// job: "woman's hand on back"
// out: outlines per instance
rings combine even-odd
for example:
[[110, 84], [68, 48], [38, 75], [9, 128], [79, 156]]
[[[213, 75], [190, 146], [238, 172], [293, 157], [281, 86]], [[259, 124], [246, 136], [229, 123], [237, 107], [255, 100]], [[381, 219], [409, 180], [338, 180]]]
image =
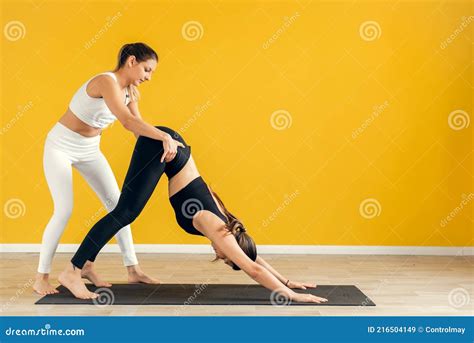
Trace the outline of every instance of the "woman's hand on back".
[[180, 142], [176, 140], [174, 140], [168, 133], [163, 140], [163, 142], [164, 152], [161, 158], [161, 162], [166, 161], [164, 162], [169, 162], [173, 160], [176, 156], [178, 147], [180, 147], [184, 148], [185, 146]]

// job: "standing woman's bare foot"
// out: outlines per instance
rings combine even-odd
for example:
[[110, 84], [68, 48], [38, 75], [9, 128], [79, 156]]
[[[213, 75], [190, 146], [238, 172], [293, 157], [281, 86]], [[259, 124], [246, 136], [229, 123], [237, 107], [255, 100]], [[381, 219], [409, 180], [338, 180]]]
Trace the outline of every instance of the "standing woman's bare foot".
[[128, 282], [131, 283], [136, 283], [155, 284], [160, 284], [161, 282], [157, 279], [151, 277], [145, 274], [138, 265], [134, 265], [132, 266], [127, 266], [128, 276]]
[[103, 280], [102, 280], [96, 272], [95, 272], [93, 263], [89, 261], [88, 260], [81, 271], [81, 277], [87, 279], [91, 282], [97, 287], [110, 287], [113, 285]]
[[81, 278], [81, 269], [78, 268], [69, 263], [65, 270], [58, 275], [58, 281], [65, 287], [73, 293], [76, 298], [85, 299], [94, 299], [98, 297], [98, 294], [89, 291], [85, 285]]
[[59, 291], [49, 283], [49, 274], [37, 273], [34, 284], [33, 285], [33, 290], [37, 293], [41, 295], [54, 294], [59, 293]]

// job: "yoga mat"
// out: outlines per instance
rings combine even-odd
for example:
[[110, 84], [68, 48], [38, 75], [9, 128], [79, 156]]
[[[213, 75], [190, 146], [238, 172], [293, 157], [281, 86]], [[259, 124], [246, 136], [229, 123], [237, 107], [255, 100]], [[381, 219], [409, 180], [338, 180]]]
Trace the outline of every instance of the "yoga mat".
[[101, 296], [94, 300], [77, 299], [63, 286], [58, 287], [60, 294], [45, 295], [34, 304], [67, 304], [126, 305], [240, 305], [309, 306], [376, 306], [373, 302], [354, 285], [318, 285], [317, 288], [304, 290], [294, 289], [297, 293], [309, 293], [329, 300], [325, 303], [299, 303], [288, 300], [275, 294], [260, 285], [230, 284], [162, 284], [157, 285], [137, 284], [115, 284], [109, 288], [100, 288], [87, 284], [88, 290], [95, 291]]

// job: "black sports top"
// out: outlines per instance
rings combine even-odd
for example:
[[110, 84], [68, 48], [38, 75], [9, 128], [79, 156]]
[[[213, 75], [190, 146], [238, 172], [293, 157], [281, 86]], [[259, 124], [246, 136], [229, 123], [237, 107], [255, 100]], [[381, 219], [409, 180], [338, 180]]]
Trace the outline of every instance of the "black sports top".
[[213, 213], [223, 220], [226, 223], [228, 223], [228, 219], [219, 209], [207, 185], [204, 181], [200, 175], [182, 189], [170, 197], [170, 202], [174, 210], [178, 224], [187, 232], [191, 234], [204, 236], [194, 227], [192, 221], [195, 214], [201, 210], [207, 210]]

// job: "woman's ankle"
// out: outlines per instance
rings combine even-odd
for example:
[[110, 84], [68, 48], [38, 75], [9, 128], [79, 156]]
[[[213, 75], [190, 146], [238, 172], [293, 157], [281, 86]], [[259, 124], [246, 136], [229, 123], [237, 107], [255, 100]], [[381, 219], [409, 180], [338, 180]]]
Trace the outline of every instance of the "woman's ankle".
[[79, 268], [74, 265], [75, 264], [69, 263], [67, 267], [66, 266], [66, 271], [72, 273], [81, 275], [80, 274], [82, 269]]
[[135, 265], [126, 266], [128, 274], [134, 274], [141, 273], [141, 269], [139, 265], [137, 264]]
[[89, 261], [85, 261], [87, 262], [83, 265], [82, 270], [87, 269], [92, 269], [94, 265], [94, 263], [88, 260]]
[[39, 280], [48, 281], [49, 279], [49, 273], [42, 273], [38, 272], [36, 275], [36, 279]]

